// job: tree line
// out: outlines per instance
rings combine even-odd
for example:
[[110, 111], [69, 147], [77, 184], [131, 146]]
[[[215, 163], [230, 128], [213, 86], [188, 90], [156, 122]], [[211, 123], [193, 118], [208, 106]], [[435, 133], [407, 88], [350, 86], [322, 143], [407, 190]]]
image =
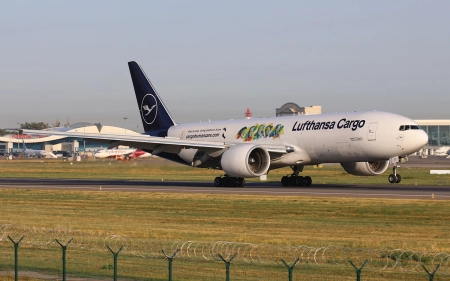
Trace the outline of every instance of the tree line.
[[[46, 129], [50, 127], [48, 123], [40, 122], [27, 122], [19, 124], [21, 130], [22, 129], [37, 130], [41, 130]], [[17, 133], [17, 131], [13, 131], [2, 129], [0, 127], [0, 136], [3, 136], [9, 134], [13, 134]]]

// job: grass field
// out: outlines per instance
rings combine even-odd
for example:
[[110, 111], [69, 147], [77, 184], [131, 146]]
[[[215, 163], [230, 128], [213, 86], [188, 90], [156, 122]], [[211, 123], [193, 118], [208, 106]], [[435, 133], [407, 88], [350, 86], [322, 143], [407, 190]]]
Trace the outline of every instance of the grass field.
[[[18, 224], [27, 226], [52, 228], [59, 227], [69, 228], [103, 236], [114, 234], [126, 235], [139, 241], [152, 240], [186, 241], [191, 240], [204, 242], [231, 241], [279, 246], [296, 245], [307, 245], [316, 247], [336, 245], [354, 248], [396, 248], [450, 253], [450, 205], [447, 201], [390, 199], [323, 198], [288, 196], [185, 194], [141, 193], [90, 191], [0, 189], [0, 224]], [[79, 178], [109, 178], [150, 180], [163, 178], [167, 180], [209, 180], [216, 175], [220, 175], [220, 171], [202, 170], [150, 161], [127, 162], [105, 161], [73, 163], [54, 161], [23, 161], [0, 161], [0, 176], [6, 177]], [[89, 251], [69, 250], [68, 271], [78, 276], [111, 277], [112, 256], [103, 249]], [[120, 258], [120, 276], [131, 279], [148, 280], [167, 280], [167, 261], [163, 259], [145, 259], [124, 254]], [[58, 275], [60, 271], [60, 250], [57, 246], [35, 247], [24, 245], [20, 251], [21, 269], [46, 272]], [[202, 262], [177, 259], [174, 263], [174, 280], [224, 280], [224, 264], [219, 262]], [[232, 280], [287, 280], [287, 272], [283, 265], [248, 265], [239, 263], [232, 265]], [[352, 267], [318, 267], [301, 263], [294, 269], [297, 274], [295, 280], [355, 280]], [[359, 178], [348, 176], [338, 167], [325, 166], [321, 169], [308, 169], [307, 173], [317, 181], [340, 183], [353, 178], [357, 182], [377, 183], [379, 179], [384, 185], [386, 177]], [[367, 271], [364, 280], [426, 280], [422, 273]], [[10, 242], [3, 240], [0, 244], [0, 270], [13, 270], [13, 248]], [[427, 169], [402, 169], [406, 183], [416, 181], [418, 185], [430, 181]], [[272, 172], [268, 180], [276, 180], [290, 170]], [[449, 177], [432, 178], [438, 184], [445, 184]], [[449, 276], [437, 276], [434, 280], [448, 280]]]
[[[199, 169], [173, 163], [165, 160], [152, 158], [151, 160], [129, 161], [103, 160], [72, 162], [64, 162], [60, 160], [16, 160], [12, 161], [0, 160], [0, 177], [5, 178], [56, 178], [79, 179], [110, 179], [143, 180], [188, 181], [213, 181], [214, 177], [223, 175], [223, 171], [206, 169]], [[305, 167], [303, 174], [311, 176], [314, 183], [323, 184], [388, 184], [387, 177], [392, 171], [388, 169], [383, 175], [371, 177], [359, 177], [348, 174], [338, 165], [324, 165], [322, 169], [310, 166]], [[401, 184], [410, 185], [450, 185], [450, 175], [429, 175], [430, 168], [402, 168], [398, 171], [402, 176]], [[279, 182], [281, 177], [291, 173], [290, 167], [271, 171], [268, 176], [268, 181]], [[248, 181], [259, 181], [259, 179], [248, 179]]]

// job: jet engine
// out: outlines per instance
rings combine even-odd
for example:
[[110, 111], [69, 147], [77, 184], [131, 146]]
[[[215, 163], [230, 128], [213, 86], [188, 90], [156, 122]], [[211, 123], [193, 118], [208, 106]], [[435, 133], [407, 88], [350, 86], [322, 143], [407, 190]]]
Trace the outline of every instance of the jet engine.
[[349, 162], [341, 163], [341, 165], [347, 173], [358, 176], [372, 176], [379, 175], [385, 172], [388, 167], [389, 163], [388, 159], [387, 161], [363, 162]]
[[242, 144], [238, 145], [234, 145], [223, 153], [221, 159], [221, 166], [223, 170], [228, 176], [233, 177], [247, 178], [252, 177], [256, 177], [260, 176], [264, 174], [268, 171], [270, 164], [270, 158], [269, 154], [267, 150], [260, 146], [255, 145], [251, 144]]

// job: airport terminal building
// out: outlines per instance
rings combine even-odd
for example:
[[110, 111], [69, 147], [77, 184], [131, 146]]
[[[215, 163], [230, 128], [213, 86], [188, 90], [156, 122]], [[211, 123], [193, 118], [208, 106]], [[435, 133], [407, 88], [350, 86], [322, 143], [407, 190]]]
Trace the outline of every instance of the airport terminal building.
[[[21, 134], [8, 134], [10, 135], [0, 136], [0, 154], [10, 153], [17, 154], [23, 152], [23, 141], [28, 149], [44, 150], [50, 152], [63, 153], [65, 152], [70, 154], [74, 153], [93, 152], [101, 147], [106, 148], [108, 147], [108, 142], [101, 142], [86, 140], [82, 138], [78, 138], [57, 136], [45, 136]], [[114, 134], [126, 134], [135, 135], [140, 133], [127, 129], [111, 126], [103, 126], [100, 124], [95, 124], [83, 122], [81, 123], [77, 123], [67, 127], [60, 127], [48, 129], [47, 130], [62, 132], [81, 132], [85, 133]]]
[[450, 146], [450, 120], [444, 120], [440, 119], [438, 120], [415, 120], [428, 135], [429, 139], [427, 146], [433, 147]]

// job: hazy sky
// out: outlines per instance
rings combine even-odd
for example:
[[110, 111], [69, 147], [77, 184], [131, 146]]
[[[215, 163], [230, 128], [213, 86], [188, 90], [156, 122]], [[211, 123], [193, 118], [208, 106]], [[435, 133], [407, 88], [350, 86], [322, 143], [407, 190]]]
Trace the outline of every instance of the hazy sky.
[[64, 124], [68, 118], [71, 123], [86, 121], [143, 130], [127, 64], [133, 59], [141, 65], [178, 123], [243, 118], [246, 108], [251, 108], [254, 117], [275, 116], [275, 109], [288, 101], [302, 106], [321, 105], [323, 112], [377, 110], [394, 112], [416, 119], [450, 119], [450, 1], [379, 1], [109, 1], [0, 1], [0, 127], [17, 127], [17, 123], [30, 121], [54, 123], [58, 119]]

